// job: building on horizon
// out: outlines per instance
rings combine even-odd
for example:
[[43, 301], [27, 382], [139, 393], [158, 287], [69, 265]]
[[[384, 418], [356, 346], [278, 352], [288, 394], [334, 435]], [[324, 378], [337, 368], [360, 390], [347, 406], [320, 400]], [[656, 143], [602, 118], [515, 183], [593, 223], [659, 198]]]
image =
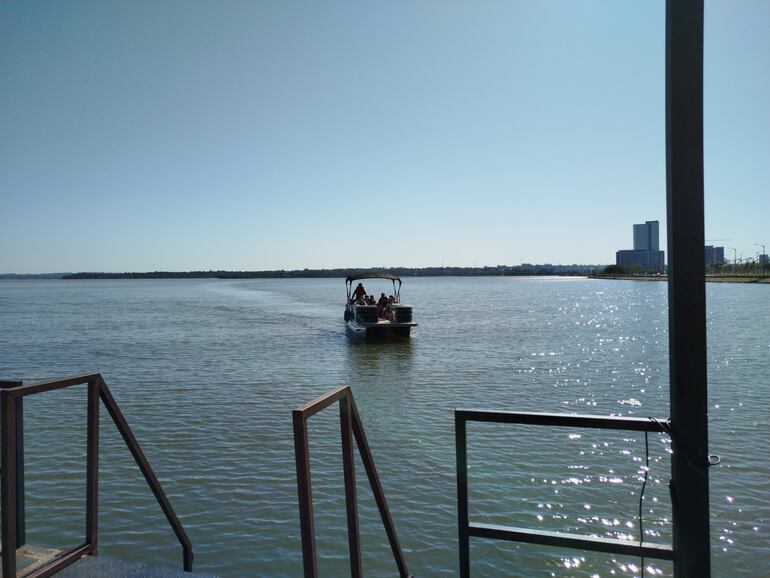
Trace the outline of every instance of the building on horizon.
[[659, 221], [654, 221], [646, 221], [645, 223], [633, 225], [633, 251], [659, 251]]
[[635, 267], [648, 271], [661, 272], [665, 267], [665, 258], [664, 251], [659, 251], [659, 221], [655, 220], [633, 225], [633, 250], [620, 250], [616, 252], [616, 265], [629, 269]]
[[724, 247], [710, 246], [704, 246], [705, 267], [713, 267], [725, 264], [724, 253]]
[[634, 250], [620, 250], [616, 252], [616, 264], [627, 269], [637, 266], [646, 271], [661, 272], [664, 268], [664, 251]]
[[759, 264], [770, 264], [770, 257], [766, 254], [764, 253], [759, 255]]

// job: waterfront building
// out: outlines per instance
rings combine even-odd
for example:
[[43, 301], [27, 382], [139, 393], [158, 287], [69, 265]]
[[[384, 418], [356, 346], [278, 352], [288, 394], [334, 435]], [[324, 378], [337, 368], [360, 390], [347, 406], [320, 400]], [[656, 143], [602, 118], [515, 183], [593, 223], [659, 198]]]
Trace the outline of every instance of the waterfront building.
[[639, 267], [644, 270], [658, 272], [664, 270], [664, 252], [659, 250], [659, 221], [655, 220], [633, 225], [633, 250], [620, 250], [616, 252], [616, 264], [625, 268]]
[[707, 246], [708, 245], [704, 247], [704, 251], [705, 267], [713, 267], [724, 264], [725, 261], [724, 256], [724, 247]]
[[635, 266], [638, 266], [645, 270], [658, 272], [663, 270], [664, 266], [664, 251], [634, 250], [620, 250], [616, 252], [616, 264], [628, 269]]
[[636, 251], [659, 251], [659, 223], [656, 219], [655, 221], [646, 221], [645, 223], [633, 225], [633, 249]]
[[760, 254], [759, 257], [759, 263], [762, 264], [770, 264], [770, 257], [766, 254]]

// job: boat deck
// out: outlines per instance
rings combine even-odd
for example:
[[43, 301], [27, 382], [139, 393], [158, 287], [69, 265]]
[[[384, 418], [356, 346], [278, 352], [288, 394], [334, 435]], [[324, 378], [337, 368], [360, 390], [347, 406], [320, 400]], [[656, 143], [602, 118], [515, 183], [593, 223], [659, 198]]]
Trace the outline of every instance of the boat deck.
[[389, 326], [398, 327], [415, 326], [418, 324], [415, 322], [399, 322], [391, 321], [387, 319], [379, 318], [376, 324], [365, 324], [371, 326]]

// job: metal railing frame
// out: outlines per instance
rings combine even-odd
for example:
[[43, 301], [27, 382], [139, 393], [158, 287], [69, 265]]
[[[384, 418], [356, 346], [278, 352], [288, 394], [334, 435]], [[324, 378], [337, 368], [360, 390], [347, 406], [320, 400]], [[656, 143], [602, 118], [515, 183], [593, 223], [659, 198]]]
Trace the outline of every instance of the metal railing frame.
[[674, 560], [674, 549], [667, 545], [646, 543], [642, 541], [623, 540], [505, 526], [469, 522], [468, 500], [467, 422], [481, 422], [526, 425], [588, 428], [648, 432], [660, 432], [659, 425], [647, 418], [607, 416], [569, 415], [554, 413], [491, 411], [487, 410], [457, 409], [455, 413], [456, 462], [457, 472], [460, 578], [470, 578], [470, 538], [475, 537], [595, 551], [616, 554], [670, 560]]
[[350, 386], [342, 385], [327, 393], [294, 409], [292, 413], [293, 423], [303, 558], [304, 578], [318, 578], [314, 523], [307, 422], [308, 418], [339, 401], [344, 479], [351, 578], [359, 578], [363, 576], [361, 557], [356, 492], [353, 438], [358, 448], [388, 539], [401, 578], [411, 578], [396, 533], [395, 527], [388, 508], [385, 496], [353, 397]]
[[94, 373], [24, 385], [10, 386], [0, 390], [0, 414], [2, 418], [0, 429], [0, 479], [0, 528], [2, 548], [1, 565], [3, 576], [16, 576], [16, 556], [6, 554], [16, 552], [21, 536], [18, 525], [19, 518], [18, 513], [19, 495], [18, 456], [23, 455], [23, 448], [19, 442], [23, 425], [18, 418], [23, 397], [83, 384], [88, 387], [87, 410], [86, 522], [85, 543], [65, 553], [52, 562], [25, 575], [25, 578], [42, 578], [51, 576], [86, 555], [97, 554], [98, 530], [98, 461], [99, 439], [99, 399], [103, 403], [178, 539], [183, 549], [183, 569], [189, 573], [192, 569], [193, 554], [191, 543], [140, 446], [101, 375]]

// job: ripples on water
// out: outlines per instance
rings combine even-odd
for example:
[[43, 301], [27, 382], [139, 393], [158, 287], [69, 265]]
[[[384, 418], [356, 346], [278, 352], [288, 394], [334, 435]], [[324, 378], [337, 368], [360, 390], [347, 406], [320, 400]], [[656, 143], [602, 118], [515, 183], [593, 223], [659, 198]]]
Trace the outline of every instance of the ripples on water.
[[[301, 563], [290, 409], [343, 382], [352, 385], [411, 571], [418, 576], [456, 576], [457, 570], [453, 410], [460, 407], [666, 417], [668, 402], [666, 284], [538, 278], [422, 278], [405, 280], [403, 299], [414, 305], [419, 327], [410, 342], [361, 344], [347, 339], [342, 322], [343, 280], [1, 282], [0, 377], [32, 380], [95, 371], [102, 372], [193, 540], [197, 569], [232, 576], [300, 576]], [[644, 462], [643, 434], [471, 423], [468, 430], [471, 520], [629, 539], [639, 536], [637, 512]], [[767, 462], [770, 334], [770, 287], [724, 285], [708, 287], [710, 448], [724, 459], [711, 475], [712, 552], [716, 576], [761, 576], [770, 564], [768, 541]], [[54, 546], [75, 546], [83, 537], [85, 463], [85, 393], [82, 387], [25, 400], [29, 542]], [[123, 444], [102, 409], [100, 551], [109, 556], [141, 560], [143, 550], [159, 563], [179, 564], [182, 554]], [[311, 453], [321, 576], [348, 575], [345, 516], [337, 415], [328, 411], [311, 418]], [[640, 574], [640, 559], [473, 539], [471, 549], [474, 576], [632, 576]], [[670, 543], [669, 440], [654, 433], [650, 437], [650, 471], [644, 506], [645, 540]], [[360, 463], [358, 473], [364, 566], [367, 576], [394, 576], [394, 564]], [[670, 564], [647, 560], [647, 576], [671, 576]]]

